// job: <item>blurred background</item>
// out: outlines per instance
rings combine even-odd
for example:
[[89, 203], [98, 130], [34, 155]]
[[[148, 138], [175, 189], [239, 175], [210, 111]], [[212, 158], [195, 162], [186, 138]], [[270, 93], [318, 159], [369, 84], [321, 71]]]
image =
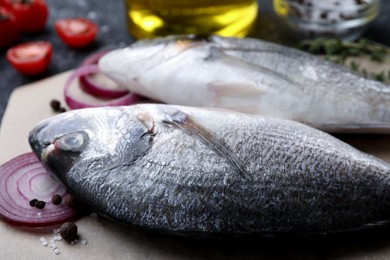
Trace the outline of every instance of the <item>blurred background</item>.
[[[82, 60], [92, 53], [102, 49], [125, 46], [136, 40], [129, 33], [127, 25], [127, 21], [125, 9], [125, 3], [121, 0], [110, 1], [90, 0], [70, 0], [66, 1], [46, 0], [49, 8], [50, 15], [44, 31], [38, 34], [24, 35], [19, 39], [17, 43], [41, 40], [50, 41], [53, 45], [53, 59], [48, 69], [44, 74], [37, 77], [30, 77], [24, 76], [13, 69], [5, 57], [6, 49], [0, 50], [0, 121], [2, 118], [11, 92], [18, 87], [74, 68], [79, 65]], [[283, 20], [275, 14], [271, 0], [258, 0], [259, 7], [257, 19], [248, 36], [258, 38], [291, 46], [295, 46], [299, 43], [300, 39], [297, 34], [290, 29]], [[57, 35], [54, 28], [55, 21], [61, 18], [78, 16], [90, 19], [98, 24], [100, 31], [94, 43], [86, 48], [78, 50], [69, 47], [64, 44]], [[380, 8], [380, 13], [376, 20], [370, 25], [363, 36], [385, 45], [390, 46], [390, 1], [382, 1]]]

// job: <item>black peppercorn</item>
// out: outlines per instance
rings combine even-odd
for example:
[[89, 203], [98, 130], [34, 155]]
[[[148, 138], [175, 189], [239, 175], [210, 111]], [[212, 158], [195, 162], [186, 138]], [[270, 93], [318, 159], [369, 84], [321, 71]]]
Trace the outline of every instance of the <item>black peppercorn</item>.
[[56, 100], [52, 100], [50, 103], [51, 108], [56, 112], [60, 112], [59, 111], [61, 107], [61, 105], [60, 101]]
[[57, 100], [56, 101], [55, 99], [51, 101], [50, 104], [50, 105], [53, 110], [53, 111], [61, 113], [66, 112], [66, 109], [65, 108], [61, 106], [61, 102]]
[[46, 202], [38, 200], [37, 202], [36, 200], [35, 207], [39, 209], [43, 209], [45, 206]]
[[38, 200], [37, 199], [33, 199], [29, 201], [29, 205], [32, 207], [35, 207]]
[[76, 224], [72, 222], [67, 222], [62, 225], [59, 232], [61, 237], [66, 241], [71, 242], [75, 240], [78, 236], [77, 231], [78, 233], [78, 228]]
[[54, 205], [58, 205], [61, 204], [62, 200], [62, 197], [60, 195], [56, 194], [54, 195], [53, 195], [51, 200]]
[[64, 201], [65, 205], [70, 208], [74, 208], [76, 207], [76, 203], [74, 198], [73, 197], [69, 195], [68, 197], [67, 195]]

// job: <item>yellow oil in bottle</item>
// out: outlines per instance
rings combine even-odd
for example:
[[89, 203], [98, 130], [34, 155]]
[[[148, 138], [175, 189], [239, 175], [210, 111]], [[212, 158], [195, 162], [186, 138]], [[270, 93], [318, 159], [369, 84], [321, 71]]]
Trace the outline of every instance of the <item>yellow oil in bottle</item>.
[[256, 18], [258, 10], [257, 0], [155, 0], [125, 0], [127, 5], [128, 25], [130, 33], [136, 38], [149, 38], [157, 36], [162, 36], [174, 34], [207, 34], [212, 33], [227, 36], [233, 36], [242, 37], [248, 34]]
[[289, 5], [287, 1], [285, 0], [274, 0], [273, 2], [274, 10], [278, 15], [283, 16], [287, 15], [289, 11]]

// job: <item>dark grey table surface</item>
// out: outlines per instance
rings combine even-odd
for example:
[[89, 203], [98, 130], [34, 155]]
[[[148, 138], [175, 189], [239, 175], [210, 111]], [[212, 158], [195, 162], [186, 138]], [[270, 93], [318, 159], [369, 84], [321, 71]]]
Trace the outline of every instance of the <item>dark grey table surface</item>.
[[[134, 40], [127, 30], [123, 0], [106, 1], [94, 0], [70, 0], [64, 1], [50, 0], [46, 0], [50, 9], [50, 16], [44, 32], [36, 35], [24, 36], [19, 40], [20, 43], [35, 40], [46, 40], [51, 41], [54, 46], [53, 60], [47, 72], [42, 76], [33, 78], [24, 76], [14, 70], [7, 61], [5, 57], [5, 50], [1, 50], [0, 55], [0, 121], [1, 121], [11, 93], [15, 88], [56, 74], [74, 68], [86, 57], [92, 53], [102, 48], [120, 46], [133, 42]], [[80, 50], [71, 49], [64, 45], [57, 36], [54, 30], [54, 22], [59, 18], [70, 17], [77, 16], [87, 17], [98, 23], [100, 27], [100, 32], [94, 44], [86, 49]], [[273, 13], [271, 0], [259, 0], [260, 5], [259, 16], [253, 30], [249, 36], [287, 44], [293, 44], [295, 39], [293, 35], [289, 34]], [[383, 44], [390, 46], [390, 1], [384, 0], [382, 4], [381, 13], [377, 20], [370, 26], [365, 36]]]

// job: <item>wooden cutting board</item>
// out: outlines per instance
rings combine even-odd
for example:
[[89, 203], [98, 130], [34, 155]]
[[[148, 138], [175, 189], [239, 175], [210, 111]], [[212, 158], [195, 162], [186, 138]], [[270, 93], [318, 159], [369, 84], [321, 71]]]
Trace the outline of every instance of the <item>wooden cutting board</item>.
[[[0, 259], [146, 259], [235, 259], [240, 258], [273, 259], [277, 258], [290, 259], [322, 259], [326, 258], [339, 259], [390, 259], [390, 232], [388, 228], [367, 232], [333, 236], [321, 236], [313, 238], [267, 238], [243, 240], [210, 240], [176, 237], [142, 231], [115, 223], [99, 217], [85, 216], [76, 222], [79, 228], [80, 239], [88, 241], [86, 245], [81, 244], [71, 245], [61, 240], [56, 243], [61, 254], [57, 255], [47, 246], [41, 245], [40, 238], [44, 237], [48, 242], [53, 236], [52, 232], [46, 233], [26, 231], [0, 221]], [[39, 121], [56, 114], [50, 108], [49, 104], [52, 99], [57, 99], [63, 102], [63, 85], [71, 72], [66, 72], [32, 84], [19, 87], [12, 93], [0, 130], [0, 160], [1, 164], [22, 153], [30, 151], [27, 139], [28, 133]], [[354, 135], [340, 137], [359, 148], [390, 162], [390, 136], [374, 136]]]

